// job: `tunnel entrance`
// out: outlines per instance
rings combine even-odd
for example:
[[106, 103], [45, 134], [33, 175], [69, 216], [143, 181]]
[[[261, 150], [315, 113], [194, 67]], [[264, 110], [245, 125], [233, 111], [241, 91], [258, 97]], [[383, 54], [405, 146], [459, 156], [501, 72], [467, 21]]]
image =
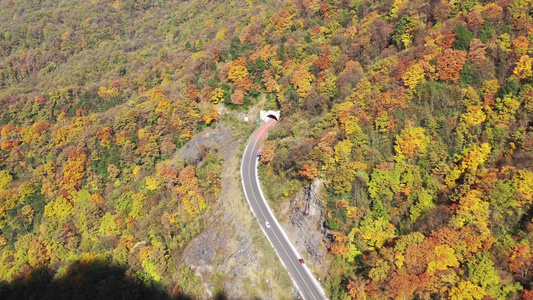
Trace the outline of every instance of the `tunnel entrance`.
[[267, 115], [267, 118], [276, 119], [274, 120], [279, 121], [277, 117], [274, 115], [271, 114]]
[[280, 120], [280, 111], [268, 110], [261, 110], [260, 113], [260, 119], [266, 122], [267, 121], [270, 119], [274, 119], [279, 122]]

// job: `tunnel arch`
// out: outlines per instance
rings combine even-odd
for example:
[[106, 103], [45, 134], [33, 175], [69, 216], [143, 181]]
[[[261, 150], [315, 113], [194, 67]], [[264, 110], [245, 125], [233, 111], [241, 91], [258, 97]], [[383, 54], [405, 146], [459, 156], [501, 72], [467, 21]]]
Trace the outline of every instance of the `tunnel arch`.
[[279, 117], [274, 116], [276, 115], [270, 114], [265, 117], [269, 118], [274, 119], [277, 121], [279, 121], [278, 118]]
[[280, 111], [270, 110], [261, 110], [260, 113], [260, 118], [261, 120], [266, 122], [267, 121], [270, 119], [274, 119], [278, 121], [280, 121]]

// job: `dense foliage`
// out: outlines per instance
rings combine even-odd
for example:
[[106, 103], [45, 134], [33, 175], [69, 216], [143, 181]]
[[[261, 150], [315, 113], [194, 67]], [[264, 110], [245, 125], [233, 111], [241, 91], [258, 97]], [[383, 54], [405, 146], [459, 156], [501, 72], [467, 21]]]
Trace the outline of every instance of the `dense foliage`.
[[[531, 208], [533, 199], [532, 140], [531, 35], [529, 31], [533, 21], [529, 14], [531, 3], [526, 1], [439, 1], [332, 1], [307, 1], [287, 3], [276, 16], [286, 16], [287, 27], [278, 26], [276, 30], [282, 40], [271, 39], [263, 49], [283, 49], [283, 57], [270, 58], [271, 67], [263, 73], [274, 93], [282, 112], [282, 123], [272, 130], [263, 152], [268, 154], [262, 161], [263, 180], [273, 201], [279, 203], [294, 196], [303, 187], [319, 177], [325, 181], [326, 226], [331, 230], [330, 252], [334, 258], [325, 286], [332, 299], [430, 298], [471, 299], [531, 298], [532, 231]], [[264, 26], [264, 31], [270, 34], [269, 23]]]
[[[30, 275], [32, 271], [47, 268], [58, 278], [75, 270], [80, 263], [114, 266], [126, 270], [126, 277], [145, 285], [159, 282], [172, 293], [184, 291], [193, 296], [202, 288], [191, 270], [179, 263], [183, 248], [203, 228], [202, 215], [210, 211], [210, 204], [219, 195], [222, 161], [212, 149], [206, 148], [199, 155], [200, 161], [186, 162], [173, 154], [205, 126], [215, 126], [219, 116], [214, 104], [224, 101], [213, 75], [216, 62], [213, 51], [184, 50], [187, 37], [202, 33], [194, 26], [208, 19], [197, 10], [203, 3], [116, 2], [98, 1], [6, 1], [0, 7], [0, 106], [0, 280], [6, 282], [39, 280]], [[212, 24], [201, 36], [213, 37], [219, 24]], [[211, 14], [229, 7], [211, 5]]]
[[140, 280], [154, 280], [179, 289], [194, 285], [187, 270], [173, 265], [187, 241], [201, 230], [201, 217], [220, 190], [221, 159], [207, 148], [201, 164], [171, 160], [173, 153], [199, 131], [219, 119], [216, 105], [243, 111], [260, 101], [263, 108], [280, 108], [283, 121], [273, 129], [262, 153], [262, 177], [270, 198], [277, 203], [291, 198], [303, 187], [319, 177], [325, 180], [326, 225], [332, 232], [328, 247], [333, 261], [325, 286], [330, 299], [423, 298], [480, 299], [533, 298], [532, 273], [533, 131], [532, 43], [532, 2], [519, 0], [480, 1], [338, 0], [237, 1], [233, 2], [183, 1], [4, 1], [0, 12], [0, 70], [0, 148], [0, 280], [13, 281], [38, 266], [50, 266], [61, 275], [79, 260], [105, 260], [125, 267]]

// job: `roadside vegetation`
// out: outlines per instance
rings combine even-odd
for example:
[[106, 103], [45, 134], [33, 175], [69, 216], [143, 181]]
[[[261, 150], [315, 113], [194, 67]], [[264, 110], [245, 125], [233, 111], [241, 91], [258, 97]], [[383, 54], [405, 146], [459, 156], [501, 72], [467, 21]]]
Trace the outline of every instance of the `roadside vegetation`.
[[[4, 283], [31, 282], [37, 269], [46, 268], [58, 278], [86, 262], [121, 266], [129, 277], [147, 286], [156, 285], [173, 295], [185, 292], [199, 296], [204, 288], [188, 267], [178, 264], [187, 245], [205, 230], [204, 220], [216, 213], [214, 204], [221, 193], [221, 175], [226, 164], [239, 165], [206, 148], [193, 163], [174, 155], [196, 135], [219, 122], [221, 107], [243, 114], [261, 102], [262, 107], [281, 110], [282, 121], [273, 129], [263, 147], [261, 161], [262, 183], [276, 208], [317, 178], [324, 178], [325, 225], [332, 233], [327, 246], [332, 262], [328, 277], [323, 280], [329, 299], [419, 298], [482, 299], [532, 298], [533, 229], [531, 207], [533, 201], [532, 140], [533, 111], [531, 27], [531, 2], [515, 0], [483, 1], [333, 0], [321, 1], [160, 1], [156, 0], [78, 1], [4, 1], [0, 9], [0, 175], [0, 278]], [[272, 275], [283, 279], [282, 271]]]

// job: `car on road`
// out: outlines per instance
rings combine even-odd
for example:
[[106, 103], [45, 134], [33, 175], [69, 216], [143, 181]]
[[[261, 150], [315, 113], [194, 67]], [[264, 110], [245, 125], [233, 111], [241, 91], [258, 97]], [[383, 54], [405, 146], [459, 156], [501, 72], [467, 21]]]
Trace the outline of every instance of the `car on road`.
[[301, 264], [304, 264], [304, 260], [300, 258], [299, 261]]
[[260, 157], [261, 156], [261, 152], [259, 152], [261, 151], [257, 152], [257, 157]]
[[271, 227], [268, 221], [267, 222], [266, 220], [265, 225], [267, 228], [271, 228]]

